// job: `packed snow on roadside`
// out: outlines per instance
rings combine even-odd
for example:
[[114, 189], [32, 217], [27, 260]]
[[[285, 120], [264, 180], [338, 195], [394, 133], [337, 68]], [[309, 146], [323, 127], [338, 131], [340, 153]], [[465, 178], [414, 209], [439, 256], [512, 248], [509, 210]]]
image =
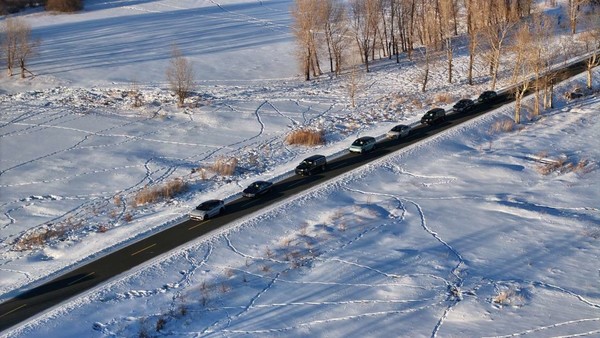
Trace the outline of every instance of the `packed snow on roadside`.
[[[406, 334], [412, 336], [591, 336], [600, 334], [600, 248], [598, 119], [600, 103], [597, 93], [569, 103], [558, 97], [557, 108], [506, 133], [497, 127], [514, 115], [510, 105], [327, 183], [145, 264], [6, 333], [10, 336], [44, 337], [175, 335], [224, 336], [376, 336]], [[284, 178], [303, 157], [317, 153], [333, 157], [343, 153], [356, 136], [382, 134], [397, 123], [415, 123], [437, 94], [472, 98], [486, 88], [486, 68], [480, 65], [477, 86], [461, 86], [467, 55], [456, 54], [457, 85], [448, 85], [439, 67], [425, 95], [418, 90], [419, 66], [408, 60], [380, 60], [373, 64], [355, 108], [350, 108], [345, 79], [325, 78], [307, 82], [297, 77], [289, 27], [289, 1], [227, 1], [204, 3], [165, 0], [124, 6], [112, 2], [88, 1], [84, 12], [73, 15], [50, 15], [34, 11], [22, 15], [43, 39], [42, 56], [31, 65], [40, 74], [29, 80], [0, 78], [0, 203], [4, 217], [0, 225], [0, 301], [15, 296], [17, 292], [140, 238], [180, 222], [194, 205], [208, 198], [234, 199], [251, 180]], [[180, 109], [163, 79], [170, 52], [169, 37], [184, 36], [177, 43], [194, 62], [202, 78], [188, 106]], [[185, 180], [188, 190], [171, 200], [134, 207], [130, 203], [143, 186], [157, 186], [175, 179]], [[287, 133], [303, 127], [323, 128], [328, 143], [315, 149], [285, 144]], [[219, 176], [206, 169], [218, 160], [239, 159], [234, 176]], [[556, 87], [557, 94], [585, 85], [583, 75]], [[20, 239], [51, 233], [42, 245]], [[508, 85], [505, 73], [499, 85]]]

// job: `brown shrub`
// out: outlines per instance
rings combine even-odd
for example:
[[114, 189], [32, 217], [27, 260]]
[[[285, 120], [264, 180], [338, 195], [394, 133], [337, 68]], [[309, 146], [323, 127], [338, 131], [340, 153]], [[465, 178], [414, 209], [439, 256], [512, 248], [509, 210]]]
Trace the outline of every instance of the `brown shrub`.
[[447, 104], [452, 102], [454, 101], [454, 97], [451, 94], [447, 93], [440, 93], [436, 95], [434, 99], [434, 103], [443, 103]]
[[302, 145], [313, 146], [325, 144], [324, 131], [322, 130], [300, 129], [290, 132], [292, 133], [288, 134], [285, 140], [287, 144], [297, 144]]
[[46, 10], [50, 11], [67, 12], [74, 12], [83, 9], [83, 2], [80, 0], [47, 0], [46, 6]]
[[[44, 245], [49, 241], [55, 239], [63, 237], [67, 232], [70, 228], [65, 224], [59, 224], [55, 226], [39, 229], [26, 233], [19, 238], [15, 243], [15, 250], [20, 251], [29, 250], [35, 248], [40, 247]], [[82, 224], [75, 224], [72, 226], [79, 226]]]
[[224, 176], [228, 176], [232, 175], [235, 171], [237, 167], [238, 162], [237, 158], [231, 157], [233, 158], [223, 158], [221, 157], [216, 160], [212, 167], [212, 170], [220, 175]]
[[505, 119], [494, 122], [490, 128], [490, 133], [493, 134], [501, 132], [510, 132], [514, 130], [516, 126], [515, 122], [513, 120], [509, 119]]
[[540, 174], [544, 175], [548, 175], [558, 170], [564, 166], [566, 162], [566, 158], [559, 158], [556, 160], [551, 160], [540, 163], [536, 169]]
[[163, 318], [162, 316], [158, 318], [156, 324], [156, 331], [158, 332], [162, 330], [165, 326], [167, 322], [167, 321], [164, 316]]
[[154, 203], [166, 199], [171, 199], [179, 193], [184, 191], [187, 187], [186, 183], [179, 179], [173, 179], [173, 180], [162, 185], [161, 186], [153, 187], [146, 186], [138, 192], [134, 198], [133, 206], [137, 206], [149, 203]]

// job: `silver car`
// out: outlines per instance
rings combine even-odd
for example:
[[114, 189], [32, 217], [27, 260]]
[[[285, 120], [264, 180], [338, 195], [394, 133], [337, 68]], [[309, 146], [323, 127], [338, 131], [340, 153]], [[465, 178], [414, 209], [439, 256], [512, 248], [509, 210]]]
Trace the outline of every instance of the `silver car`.
[[225, 206], [223, 200], [208, 200], [198, 205], [195, 209], [190, 212], [189, 217], [196, 220], [205, 220], [218, 215], [225, 211]]
[[388, 132], [387, 131], [386, 137], [390, 139], [396, 139], [408, 136], [410, 132], [411, 128], [410, 126], [400, 124], [395, 126]]
[[358, 153], [363, 153], [371, 151], [375, 149], [376, 141], [377, 140], [373, 137], [368, 136], [364, 136], [355, 140], [349, 148], [350, 153], [351, 152]]

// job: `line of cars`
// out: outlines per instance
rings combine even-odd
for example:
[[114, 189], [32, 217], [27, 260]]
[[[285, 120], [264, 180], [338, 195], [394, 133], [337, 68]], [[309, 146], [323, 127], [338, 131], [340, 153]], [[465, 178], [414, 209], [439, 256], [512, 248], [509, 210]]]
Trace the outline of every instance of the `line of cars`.
[[[461, 99], [454, 104], [452, 108], [452, 112], [457, 113], [465, 113], [470, 111], [474, 108], [476, 103], [482, 104], [494, 102], [497, 98], [498, 94], [494, 91], [484, 91], [479, 96], [476, 101], [466, 98]], [[446, 121], [446, 110], [442, 108], [436, 107], [426, 112], [421, 119], [421, 124], [433, 126], [441, 123]]]
[[[225, 212], [225, 204], [223, 200], [213, 199], [204, 202], [199, 205], [188, 214], [191, 219], [203, 221], [219, 215]], [[265, 194], [271, 191], [273, 186], [273, 182], [267, 181], [255, 181], [242, 191], [242, 196], [249, 198], [257, 197]]]
[[[225, 205], [223, 200], [214, 199], [203, 202], [190, 212], [189, 217], [196, 220], [204, 220], [222, 214], [225, 210]], [[326, 170], [327, 164], [327, 158], [323, 155], [312, 155], [301, 162], [295, 169], [295, 174], [303, 176], [309, 176]], [[351, 153], [363, 154], [375, 150], [377, 142], [375, 137], [368, 136], [362, 136], [355, 140], [348, 149]], [[254, 198], [270, 192], [274, 183], [267, 181], [255, 181], [242, 191], [242, 196], [249, 198]], [[428, 125], [435, 125], [446, 121], [446, 111], [442, 108], [436, 107], [426, 112], [421, 119], [421, 124]], [[409, 136], [412, 128], [408, 125], [398, 124], [385, 134], [387, 139], [400, 139]], [[453, 106], [452, 111], [455, 113], [464, 113], [469, 111], [474, 108], [476, 102], [473, 100], [466, 98], [458, 100]], [[497, 99], [497, 93], [494, 91], [483, 91], [476, 101], [480, 104], [491, 103]]]

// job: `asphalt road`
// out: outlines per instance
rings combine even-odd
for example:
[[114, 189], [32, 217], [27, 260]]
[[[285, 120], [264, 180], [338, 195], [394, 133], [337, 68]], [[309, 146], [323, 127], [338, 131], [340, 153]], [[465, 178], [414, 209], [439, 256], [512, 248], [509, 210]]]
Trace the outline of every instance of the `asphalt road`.
[[[17, 296], [0, 304], [0, 331], [4, 331], [21, 322], [131, 269], [136, 266], [199, 237], [224, 225], [271, 204], [281, 201], [311, 187], [332, 179], [344, 173], [452, 127], [513, 101], [513, 97], [508, 94], [500, 94], [494, 103], [484, 104], [476, 104], [470, 112], [459, 114], [449, 114], [445, 122], [435, 127], [421, 125], [412, 129], [408, 137], [398, 140], [381, 140], [374, 151], [364, 154], [347, 154], [329, 162], [326, 172], [310, 176], [294, 176], [274, 184], [270, 193], [255, 199], [239, 198], [227, 204], [225, 213], [215, 218], [200, 222], [191, 220], [186, 221], [100, 258], [37, 287], [25, 290]], [[585, 70], [585, 63], [581, 62], [560, 70], [557, 75], [556, 83]]]

